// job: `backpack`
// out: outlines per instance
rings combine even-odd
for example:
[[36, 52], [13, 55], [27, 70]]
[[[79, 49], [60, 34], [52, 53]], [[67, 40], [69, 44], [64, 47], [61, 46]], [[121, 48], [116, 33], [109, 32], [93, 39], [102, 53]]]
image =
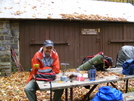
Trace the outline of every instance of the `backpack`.
[[51, 81], [55, 80], [56, 79], [56, 75], [55, 72], [52, 71], [52, 69], [41, 68], [43, 69], [38, 69], [37, 74], [36, 72], [35, 80], [44, 81], [48, 81], [50, 84], [50, 101], [52, 101], [52, 86]]
[[134, 75], [134, 59], [129, 59], [125, 61], [124, 61], [122, 65], [123, 70], [122, 71], [123, 74], [126, 75]]
[[56, 79], [56, 75], [55, 72], [52, 71], [52, 69], [38, 69], [37, 73], [36, 74], [35, 79], [41, 81], [52, 81]]
[[104, 87], [100, 87], [94, 98], [93, 97], [92, 101], [123, 101], [123, 95], [121, 91], [116, 89], [117, 88], [113, 88], [109, 86], [102, 86]]
[[[96, 65], [95, 66], [97, 71], [106, 69], [106, 68], [110, 68], [108, 67], [113, 65], [113, 59], [111, 57], [105, 56], [104, 55], [104, 60], [103, 58], [104, 63], [103, 63]], [[100, 52], [95, 55], [88, 56], [86, 57], [82, 60], [82, 64], [91, 59], [97, 55], [103, 55], [105, 53], [102, 52]], [[105, 69], [104, 67], [103, 69], [104, 64], [105, 63]]]

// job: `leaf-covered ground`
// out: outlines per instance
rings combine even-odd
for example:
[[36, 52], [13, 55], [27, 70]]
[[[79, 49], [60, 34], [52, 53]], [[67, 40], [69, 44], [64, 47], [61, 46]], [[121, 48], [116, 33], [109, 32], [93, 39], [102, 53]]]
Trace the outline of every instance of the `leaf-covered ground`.
[[[13, 73], [9, 76], [5, 77], [0, 77], [0, 101], [28, 101], [28, 100], [24, 92], [24, 86], [25, 88], [27, 77], [28, 79], [29, 72], [15, 72], [17, 73]], [[82, 99], [84, 96], [89, 90], [84, 87], [75, 87], [77, 88], [73, 88], [74, 91], [73, 95], [74, 101], [78, 101]], [[38, 101], [49, 101], [49, 93], [51, 92], [47, 91], [37, 91], [37, 93]], [[124, 84], [125, 85], [124, 81], [122, 81], [114, 83], [117, 85], [118, 89], [122, 91], [123, 92], [125, 92], [125, 88]], [[129, 80], [129, 92], [134, 91], [134, 79], [130, 79], [132, 80]], [[93, 92], [91, 96], [95, 96], [94, 95], [97, 91], [99, 87], [108, 85], [106, 84], [102, 84], [98, 86]], [[65, 92], [62, 97], [62, 100], [64, 101], [65, 97]], [[70, 93], [69, 91], [68, 89], [68, 93]], [[102, 75], [104, 75], [103, 73]]]

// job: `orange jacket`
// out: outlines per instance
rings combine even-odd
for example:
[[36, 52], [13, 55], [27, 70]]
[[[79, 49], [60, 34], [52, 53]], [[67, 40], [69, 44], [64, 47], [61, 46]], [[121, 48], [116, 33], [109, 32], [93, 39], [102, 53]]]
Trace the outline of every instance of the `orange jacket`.
[[[32, 68], [32, 70], [27, 80], [27, 84], [32, 78], [33, 80], [33, 75], [35, 75], [38, 70], [38, 69], [36, 69], [34, 68], [34, 64], [39, 64], [39, 70], [40, 68], [41, 70], [44, 66], [44, 65], [40, 60], [44, 59], [43, 58], [43, 47], [41, 47], [39, 51], [35, 53], [34, 57], [33, 57], [31, 62]], [[48, 68], [52, 68], [52, 69], [57, 75], [60, 71], [60, 64], [59, 57], [56, 51], [54, 49], [51, 53], [51, 55], [50, 55], [53, 60], [52, 65], [51, 66], [53, 67], [44, 67], [47, 69]]]

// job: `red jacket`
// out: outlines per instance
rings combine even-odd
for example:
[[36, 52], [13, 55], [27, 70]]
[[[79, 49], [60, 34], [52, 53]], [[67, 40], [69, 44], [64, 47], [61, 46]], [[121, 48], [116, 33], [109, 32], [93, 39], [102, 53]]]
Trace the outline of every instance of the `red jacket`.
[[[39, 51], [35, 53], [34, 57], [33, 57], [31, 62], [32, 68], [32, 70], [27, 80], [27, 84], [32, 78], [33, 80], [33, 75], [35, 75], [38, 70], [38, 69], [36, 69], [34, 68], [34, 64], [39, 64], [39, 70], [40, 68], [41, 70], [44, 66], [44, 65], [40, 60], [44, 59], [43, 58], [43, 47], [41, 47]], [[50, 57], [53, 59], [52, 65], [51, 66], [53, 67], [44, 67], [47, 68], [52, 68], [52, 69], [57, 75], [60, 71], [60, 64], [59, 57], [56, 51], [54, 49], [51, 53]]]

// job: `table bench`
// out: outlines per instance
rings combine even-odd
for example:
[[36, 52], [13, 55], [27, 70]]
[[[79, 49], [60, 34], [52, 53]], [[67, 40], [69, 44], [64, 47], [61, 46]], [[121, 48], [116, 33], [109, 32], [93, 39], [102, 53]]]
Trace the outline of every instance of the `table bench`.
[[127, 92], [129, 93], [124, 93], [123, 95], [124, 101], [134, 101], [134, 92]]

